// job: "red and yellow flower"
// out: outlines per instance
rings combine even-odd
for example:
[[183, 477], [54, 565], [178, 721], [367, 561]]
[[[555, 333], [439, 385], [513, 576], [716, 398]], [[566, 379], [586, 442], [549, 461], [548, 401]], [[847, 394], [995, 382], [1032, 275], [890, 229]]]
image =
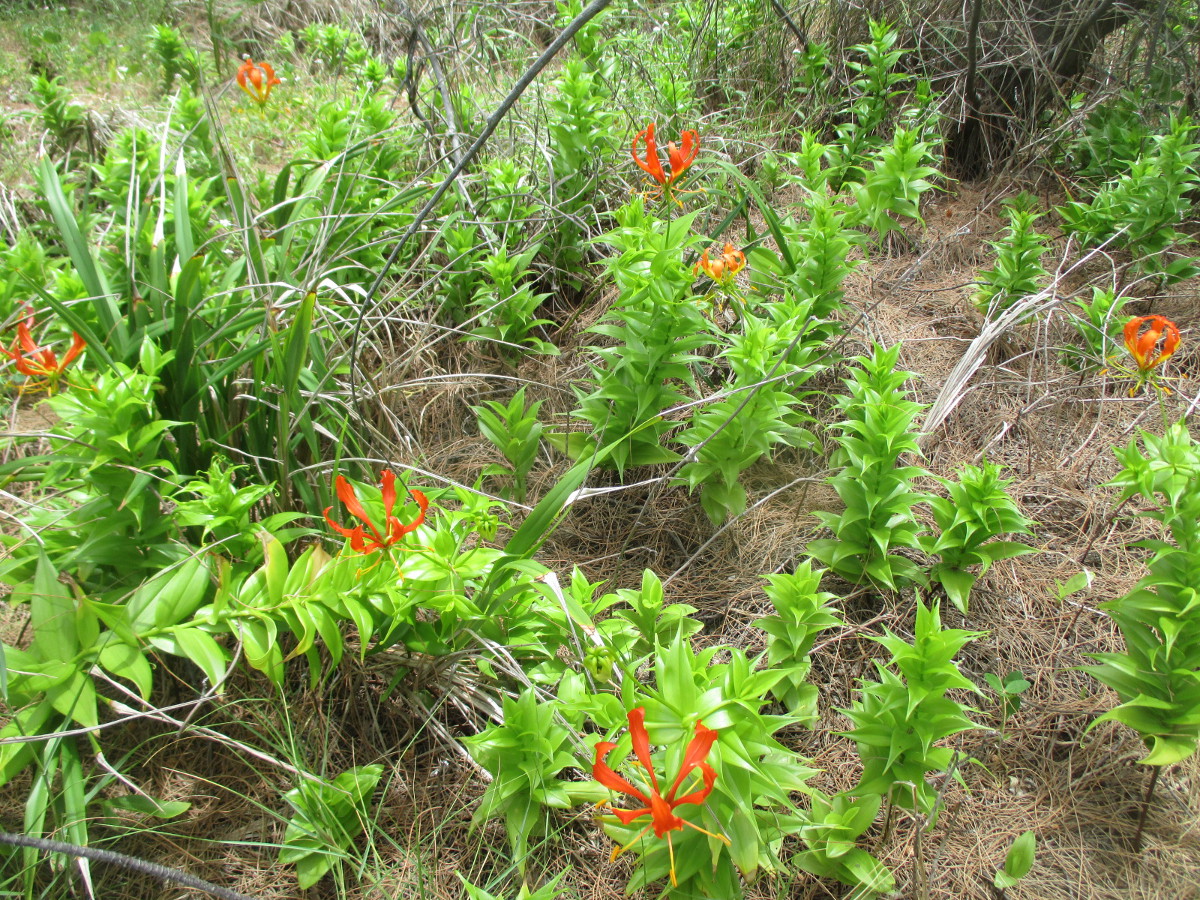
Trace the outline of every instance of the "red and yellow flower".
[[266, 62], [255, 63], [247, 54], [236, 75], [237, 84], [251, 99], [261, 107], [266, 103], [269, 97], [272, 87], [282, 83], [276, 76], [272, 66]]
[[[666, 173], [659, 158], [658, 147], [655, 136], [656, 123], [650, 122], [646, 128], [635, 135], [631, 148], [634, 161], [644, 171], [659, 185], [659, 191], [670, 195], [676, 183], [694, 161], [698, 153], [699, 145], [698, 133], [693, 130], [684, 131], [681, 136], [682, 148], [677, 147], [673, 141], [668, 143], [667, 152], [670, 174]], [[644, 158], [639, 155], [639, 147], [644, 144]]]
[[703, 252], [700, 259], [693, 268], [693, 274], [697, 275], [702, 271], [714, 281], [722, 285], [730, 283], [733, 279], [746, 265], [746, 257], [742, 251], [734, 248], [732, 244], [726, 242], [723, 253], [719, 257], [711, 258], [707, 249]]
[[384, 470], [381, 480], [381, 492], [384, 509], [384, 525], [382, 529], [376, 528], [357, 497], [354, 488], [347, 479], [340, 475], [336, 478], [335, 487], [337, 495], [351, 515], [363, 523], [352, 528], [342, 527], [329, 516], [332, 506], [325, 509], [324, 514], [327, 523], [336, 531], [349, 539], [352, 550], [367, 554], [390, 547], [423, 524], [429, 503], [424, 493], [415, 489], [407, 489], [419, 507], [419, 513], [412, 523], [403, 523], [393, 513], [397, 501], [396, 476], [391, 470]]
[[[630, 842], [613, 850], [612, 859], [616, 859], [652, 828], [658, 838], [666, 838], [670, 857], [670, 875], [672, 886], [677, 885], [671, 832], [689, 827], [728, 844], [728, 839], [721, 835], [714, 834], [677, 815], [675, 809], [686, 804], [700, 805], [710, 795], [718, 774], [705, 760], [718, 736], [717, 732], [697, 722], [694, 736], [686, 748], [680, 769], [666, 795], [662, 794], [651, 762], [649, 737], [645, 727], [645, 708], [640, 706], [628, 712], [629, 732], [636, 759], [648, 776], [650, 784], [648, 791], [641, 789], [619, 775], [603, 761], [618, 744], [604, 740], [596, 744], [593, 778], [606, 788], [628, 796], [642, 805], [634, 809], [611, 808], [613, 813], [626, 827], [647, 815], [650, 820]], [[702, 786], [682, 796], [677, 795], [688, 776], [697, 768], [701, 774]]]
[[10, 348], [0, 347], [0, 353], [12, 361], [17, 371], [29, 378], [22, 390], [46, 390], [52, 393], [68, 366], [76, 359], [86, 346], [86, 342], [78, 333], [72, 332], [72, 343], [60, 361], [52, 348], [37, 345], [32, 335], [34, 320], [31, 312], [18, 324], [17, 337]]
[[1160, 315], [1150, 315], [1131, 318], [1124, 327], [1124, 339], [1126, 348], [1134, 360], [1139, 372], [1144, 374], [1149, 372], [1169, 358], [1177, 349], [1181, 340], [1180, 330], [1174, 322]]

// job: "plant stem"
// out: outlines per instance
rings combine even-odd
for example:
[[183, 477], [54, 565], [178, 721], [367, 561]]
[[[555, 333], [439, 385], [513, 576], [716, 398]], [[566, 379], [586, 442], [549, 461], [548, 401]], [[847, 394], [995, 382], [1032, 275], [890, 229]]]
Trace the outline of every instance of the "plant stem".
[[1134, 838], [1133, 847], [1135, 853], [1140, 853], [1142, 848], [1142, 840], [1144, 827], [1153, 794], [1162, 766], [1152, 766], [1152, 771], [1142, 805], [1137, 827]]
[[890, 788], [886, 798], [886, 809], [883, 830], [881, 837], [881, 845], [886, 845], [889, 839], [894, 809], [892, 799], [892, 791]]

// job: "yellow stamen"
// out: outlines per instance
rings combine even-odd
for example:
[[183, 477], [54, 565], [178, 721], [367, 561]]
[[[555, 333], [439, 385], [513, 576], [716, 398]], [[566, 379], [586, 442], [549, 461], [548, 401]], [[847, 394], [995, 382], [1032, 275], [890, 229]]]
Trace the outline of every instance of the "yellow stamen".
[[727, 846], [731, 846], [731, 840], [724, 835], [711, 832], [684, 819], [681, 819], [684, 825], [692, 828], [710, 837], [718, 840], [722, 842]]
[[646, 826], [629, 842], [625, 845], [614, 849], [610, 857], [610, 861], [614, 861], [642, 838], [648, 830], [652, 827], [653, 823]]
[[678, 886], [675, 867], [675, 860], [673, 852], [673, 845], [670, 833], [666, 833], [666, 837], [668, 845], [670, 862], [670, 881], [673, 888]]

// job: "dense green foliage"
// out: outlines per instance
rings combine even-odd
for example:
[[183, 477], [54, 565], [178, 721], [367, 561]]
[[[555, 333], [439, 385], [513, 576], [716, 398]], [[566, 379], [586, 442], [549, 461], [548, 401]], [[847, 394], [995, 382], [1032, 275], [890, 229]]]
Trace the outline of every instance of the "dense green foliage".
[[[40, 59], [26, 89], [42, 139], [14, 221], [0, 220], [0, 316], [17, 334], [2, 346], [14, 411], [49, 415], [44, 433], [8, 436], [0, 478], [19, 485], [1, 541], [13, 615], [28, 627], [0, 644], [0, 784], [29, 783], [24, 830], [87, 845], [107, 836], [114, 809], [171, 819], [188, 809], [129, 789], [146, 752], [105, 727], [117, 716], [153, 715], [171, 691], [217, 704], [230, 693], [286, 708], [359, 677], [364, 706], [404, 695], [482, 782], [468, 822], [500, 876], [466, 893], [485, 900], [515, 872], [521, 897], [553, 899], [561, 875], [536, 889], [526, 879], [567, 829], [607, 835], [635, 860], [627, 886], [681, 898], [739, 898], [756, 879], [835, 879], [865, 897], [896, 890], [876, 827], [904, 808], [919, 831], [936, 820], [942, 798], [933, 776], [962, 778], [961, 734], [981, 727], [967, 700], [981, 688], [955, 660], [981, 632], [942, 626], [942, 610], [965, 617], [988, 569], [1043, 544], [1000, 467], [980, 458], [935, 478], [924, 468], [909, 346], [879, 344], [870, 315], [846, 299], [855, 267], [923, 242], [933, 192], [945, 190], [941, 97], [897, 25], [870, 20], [848, 48], [811, 40], [772, 96], [757, 41], [781, 41], [764, 3], [733, 1], [710, 27], [711, 3], [617, 4], [591, 23], [436, 204], [434, 190], [482, 128], [498, 89], [529, 61], [501, 40], [511, 26], [472, 9], [469, 31], [496, 60], [475, 79], [422, 82], [415, 48], [388, 56], [374, 31], [348, 21], [273, 27], [273, 44], [257, 43], [206, 2], [211, 59], [176, 21], [146, 23], [135, 75], [157, 115], [103, 135], [58, 58]], [[1056, 144], [1057, 163], [1078, 166], [1075, 196], [1043, 218], [1026, 194], [1012, 199], [971, 303], [990, 320], [1047, 285], [1054, 222], [1078, 256], [1101, 248], [1162, 284], [1195, 275], [1187, 221], [1200, 176], [1193, 124], [1170, 105], [1143, 120], [1128, 99], [1087, 115], [1080, 139]], [[1148, 573], [1133, 592], [1104, 604], [1126, 643], [1087, 668], [1121, 703], [1102, 717], [1134, 728], [1156, 767], [1187, 759], [1200, 741], [1200, 455], [1185, 423], [1167, 424], [1117, 453], [1121, 499], [1142, 498], [1164, 534], [1145, 541]], [[639, 585], [606, 589], [575, 567], [565, 588], [540, 550], [568, 515], [602, 515], [597, 497], [651, 483], [717, 537], [794, 483], [825, 481], [841, 505], [786, 513], [806, 547], [767, 575], [737, 643], [715, 637], [709, 610], [671, 600], [672, 578], [646, 567]], [[304, 890], [329, 877], [342, 897], [367, 868], [386, 760], [316, 769], [299, 753], [273, 794], [279, 856]], [[1056, 352], [1086, 376], [1120, 352], [1123, 270], [1017, 333], [1078, 332]], [[418, 382], [471, 382], [463, 419], [435, 424], [486, 452], [436, 455], [420, 443], [426, 410], [406, 406]], [[840, 713], [829, 733], [860, 757], [852, 788], [825, 794], [794, 735]], [[824, 645], [860, 631], [890, 656], [863, 662], [839, 712], [822, 691]], [[800, 100], [821, 115], [759, 160], [747, 147]], [[63, 896], [42, 883], [34, 852], [3, 883], [16, 896]], [[1011, 888], [1032, 866], [1033, 838], [1020, 837], [994, 882]], [[1028, 681], [987, 675], [1010, 718]], [[285, 75], [268, 95], [237, 84], [251, 70]], [[457, 40], [459, 23], [432, 18], [425, 38]], [[890, 627], [878, 628], [861, 610], [891, 604]], [[1135, 382], [1168, 390], [1152, 369], [1176, 350], [1167, 349]], [[560, 25], [584, 8], [563, 0]]]

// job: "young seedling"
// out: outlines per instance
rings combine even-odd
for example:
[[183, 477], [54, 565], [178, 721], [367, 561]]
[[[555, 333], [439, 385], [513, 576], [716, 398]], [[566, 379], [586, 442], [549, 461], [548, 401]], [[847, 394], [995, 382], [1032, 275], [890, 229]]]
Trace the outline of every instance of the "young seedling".
[[998, 895], [1003, 899], [1006, 891], [1016, 885], [1032, 868], [1035, 854], [1035, 837], [1033, 831], [1026, 831], [1014, 840], [1007, 854], [1003, 867], [995, 873], [993, 884]]

